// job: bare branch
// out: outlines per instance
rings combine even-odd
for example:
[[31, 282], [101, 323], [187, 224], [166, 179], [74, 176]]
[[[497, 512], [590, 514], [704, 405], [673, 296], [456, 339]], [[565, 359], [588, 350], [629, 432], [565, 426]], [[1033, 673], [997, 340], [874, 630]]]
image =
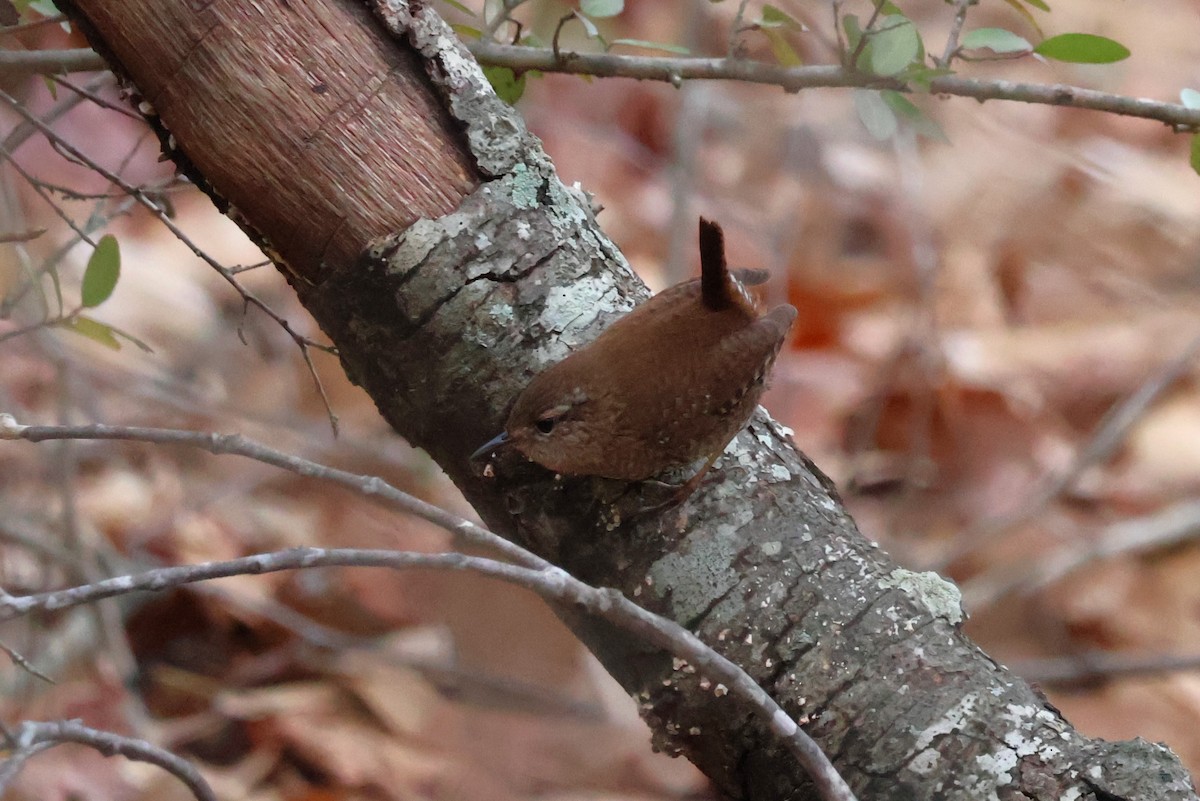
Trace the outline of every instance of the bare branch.
[[748, 702], [804, 767], [827, 801], [852, 801], [853, 794], [819, 747], [777, 703], [737, 665], [716, 652], [687, 629], [640, 607], [614, 590], [593, 588], [550, 563], [491, 532], [403, 493], [376, 477], [356, 475], [275, 451], [239, 436], [158, 429], [99, 426], [21, 426], [10, 415], [0, 414], [0, 439], [24, 439], [32, 442], [61, 439], [114, 439], [183, 444], [202, 448], [215, 454], [236, 453], [304, 475], [320, 477], [388, 501], [473, 542], [495, 548], [521, 562], [515, 565], [458, 553], [427, 554], [373, 549], [291, 549], [221, 562], [163, 568], [77, 586], [69, 589], [18, 597], [0, 591], [0, 620], [12, 619], [37, 610], [58, 610], [137, 591], [156, 591], [210, 579], [326, 566], [381, 567], [396, 570], [416, 568], [475, 572], [529, 589], [550, 603], [576, 609], [601, 618], [678, 657], [678, 671], [697, 672]]
[[424, 569], [472, 572], [531, 590], [550, 603], [566, 606], [599, 617], [678, 657], [679, 671], [696, 672], [718, 683], [717, 689], [735, 693], [748, 703], [807, 770], [827, 801], [852, 801], [853, 794], [819, 747], [771, 697], [735, 664], [711, 649], [689, 631], [673, 622], [646, 611], [613, 590], [592, 588], [555, 566], [533, 569], [457, 553], [420, 553], [371, 549], [328, 549], [308, 547], [266, 553], [225, 561], [155, 569], [56, 591], [18, 597], [4, 593], [0, 598], [0, 620], [11, 620], [38, 611], [55, 611], [139, 591], [159, 591], [197, 582], [240, 575], [253, 575], [318, 567], [379, 567], [393, 570]]
[[0, 75], [16, 78], [32, 74], [51, 75], [72, 72], [82, 72], [103, 71], [108, 69], [108, 65], [100, 55], [90, 48], [64, 50], [20, 50], [0, 49]]
[[74, 743], [88, 746], [107, 756], [120, 755], [132, 760], [154, 764], [174, 775], [184, 783], [198, 801], [218, 801], [215, 793], [193, 765], [179, 757], [144, 740], [131, 738], [85, 726], [78, 721], [27, 721], [20, 724], [10, 736], [16, 751], [0, 768], [0, 796], [4, 794], [26, 760], [35, 754], [61, 744]]
[[1051, 685], [1059, 687], [1078, 687], [1114, 678], [1127, 677], [1152, 676], [1172, 672], [1193, 671], [1200, 667], [1200, 654], [1128, 654], [1103, 651], [1088, 651], [1067, 656], [1022, 660], [1012, 665], [1014, 671], [1029, 681], [1035, 681], [1044, 686]]
[[744, 14], [748, 4], [748, 0], [740, 0], [739, 4], [736, 10], [730, 29], [727, 46], [727, 58], [734, 58], [738, 53], [738, 42], [740, 35], [743, 31]]
[[62, 13], [27, 22], [0, 27], [0, 35], [10, 35], [25, 32], [46, 26], [60, 24], [66, 22], [68, 18]]
[[[238, 292], [247, 307], [252, 305], [269, 316], [293, 341], [300, 349], [324, 404], [335, 435], [338, 429], [337, 418], [329, 404], [327, 395], [311, 359], [310, 348], [332, 353], [336, 351], [331, 347], [317, 342], [297, 332], [287, 320], [264, 301], [241, 285], [232, 271], [207, 254], [186, 235], [164, 210], [144, 189], [131, 185], [116, 174], [97, 163], [61, 137], [48, 125], [31, 113], [9, 93], [0, 90], [0, 98], [42, 133], [60, 154], [77, 161], [83, 166], [91, 169], [122, 189], [132, 198], [152, 213], [176, 238], [210, 266]], [[69, 220], [69, 225], [83, 236]]]
[[[562, 53], [556, 58], [552, 50], [503, 44], [484, 39], [468, 46], [481, 64], [508, 67], [516, 71], [536, 71], [662, 81], [676, 84], [681, 80], [728, 80], [779, 86], [789, 93], [811, 88], [850, 87], [910, 91], [903, 82], [833, 65], [787, 67], [741, 59], [618, 55], [610, 53]], [[1200, 109], [1190, 109], [1180, 104], [1124, 96], [1062, 84], [1038, 84], [944, 76], [933, 79], [929, 88], [933, 94], [971, 98], [979, 101], [1002, 100], [1093, 110], [1158, 121], [1179, 130], [1200, 130]], [[0, 74], [52, 73], [104, 69], [104, 61], [90, 48], [64, 51], [0, 51]], [[949, 50], [954, 40], [946, 42]]]
[[937, 65], [942, 68], [948, 68], [959, 48], [959, 39], [966, 17], [969, 6], [976, 4], [979, 0], [956, 0], [956, 11], [943, 53], [940, 59], [934, 59]]
[[282, 452], [238, 434], [223, 434], [170, 429], [98, 425], [70, 426], [22, 426], [10, 415], [0, 413], [0, 439], [23, 439], [30, 442], [76, 439], [136, 441], [158, 444], [174, 444], [197, 448], [216, 455], [239, 455], [300, 475], [339, 484], [394, 509], [408, 513], [442, 528], [474, 545], [491, 549], [519, 564], [535, 569], [549, 568], [552, 564], [478, 525], [401, 491], [378, 477], [351, 473]]
[[34, 666], [19, 652], [0, 641], [0, 650], [7, 654], [14, 664], [39, 679], [51, 685], [55, 684], [54, 680], [39, 670]]
[[[727, 80], [780, 86], [789, 93], [812, 88], [853, 87], [910, 91], [903, 82], [831, 65], [785, 67], [759, 62], [718, 58], [656, 57], [607, 54], [563, 53], [561, 59], [555, 59], [551, 50], [478, 42], [470, 45], [471, 51], [481, 63], [494, 66], [505, 66], [519, 72], [528, 70], [662, 81], [675, 84], [682, 80]], [[943, 76], [932, 80], [930, 90], [932, 94], [964, 97], [980, 100], [1006, 100], [1093, 110], [1159, 121], [1178, 130], [1200, 130], [1200, 109], [1190, 109], [1181, 105], [1113, 94], [1062, 84], [1037, 84]]]

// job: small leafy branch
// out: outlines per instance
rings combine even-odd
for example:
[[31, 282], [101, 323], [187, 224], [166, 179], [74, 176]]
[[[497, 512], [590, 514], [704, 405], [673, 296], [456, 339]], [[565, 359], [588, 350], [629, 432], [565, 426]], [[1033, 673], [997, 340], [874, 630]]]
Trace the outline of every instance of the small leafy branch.
[[150, 350], [144, 343], [123, 331], [83, 314], [83, 310], [97, 307], [107, 300], [115, 290], [120, 274], [120, 252], [118, 242], [114, 236], [107, 234], [98, 241], [87, 263], [81, 285], [81, 307], [68, 315], [58, 325], [101, 343], [115, 350], [121, 347], [119, 336], [133, 342], [146, 351]]
[[[84, 99], [139, 120], [143, 117], [103, 99], [96, 92], [106, 83], [103, 77], [85, 87], [72, 84], [64, 73], [105, 69], [108, 65], [91, 49], [22, 51], [0, 47], [0, 74], [7, 76], [41, 74], [57, 107], [44, 118], [36, 115], [14, 96], [0, 89], [0, 102], [21, 118], [23, 128], [0, 144], [0, 155], [76, 236], [38, 267], [26, 269], [24, 278], [0, 298], [0, 321], [11, 319], [16, 308], [31, 296], [39, 308], [36, 322], [0, 333], [0, 342], [51, 327], [64, 329], [118, 350], [124, 339], [149, 352], [150, 348], [135, 336], [92, 317], [86, 312], [104, 303], [115, 290], [120, 271], [120, 254], [116, 239], [108, 235], [95, 242], [91, 234], [136, 206], [143, 207], [199, 258], [213, 268], [242, 298], [243, 313], [257, 308], [280, 326], [298, 347], [326, 407], [334, 432], [338, 426], [314, 365], [311, 350], [333, 353], [334, 349], [300, 334], [287, 320], [239, 282], [238, 274], [255, 266], [224, 266], [187, 237], [174, 221], [168, 194], [184, 182], [176, 175], [158, 187], [132, 185], [119, 175], [138, 149], [135, 145], [115, 173], [60, 136], [49, 121]], [[34, 133], [42, 134], [64, 159], [88, 168], [108, 182], [111, 189], [95, 195], [48, 183], [13, 158], [13, 151]], [[61, 258], [80, 241], [94, 247], [85, 271], [79, 307], [67, 308], [57, 267]], [[0, 28], [0, 35], [22, 32], [54, 23], [70, 28], [66, 17], [58, 13], [51, 0], [13, 0], [16, 23]], [[96, 201], [96, 208], [85, 223], [77, 223], [62, 207], [58, 198]], [[24, 244], [46, 232], [0, 232], [0, 242]], [[59, 87], [70, 90], [72, 96], [58, 99]], [[146, 103], [141, 115], [153, 117], [153, 110]], [[236, 333], [246, 343], [241, 325]], [[469, 14], [464, 6], [453, 4]]]
[[[483, 27], [457, 26], [503, 98], [515, 104], [524, 90], [526, 78], [553, 72], [666, 80], [678, 86], [683, 80], [703, 77], [778, 84], [789, 91], [816, 86], [853, 87], [855, 107], [864, 126], [874, 136], [887, 140], [904, 125], [925, 137], [945, 139], [940, 127], [913, 99], [928, 94], [960, 95], [981, 99], [1004, 99], [1088, 108], [1160, 120], [1178, 131], [1192, 133], [1191, 165], [1200, 174], [1200, 91], [1183, 89], [1180, 104], [1143, 101], [1073, 87], [974, 80], [957, 74], [956, 62], [1004, 61], [1025, 58], [1085, 64], [1110, 64], [1130, 57], [1130, 50], [1118, 41], [1091, 33], [1068, 32], [1046, 37], [1036, 15], [1052, 11], [1044, 0], [1002, 0], [1018, 18], [1015, 25], [1027, 28], [1027, 35], [1001, 27], [967, 28], [968, 10], [984, 0], [954, 0], [951, 30], [939, 53], [932, 53], [916, 24], [891, 0], [872, 0], [865, 18], [844, 8], [845, 0], [832, 0], [832, 37], [820, 38], [818, 24], [797, 18], [773, 4], [763, 4], [757, 18], [747, 19], [749, 0], [738, 0], [728, 54], [717, 60], [687, 55], [687, 51], [675, 44], [606, 38], [598, 21], [610, 20], [624, 12], [624, 0], [584, 0], [566, 4], [547, 48], [512, 15], [526, 0], [504, 0], [486, 5]], [[598, 55], [566, 52], [559, 41], [564, 27], [576, 21], [589, 39], [601, 45]], [[831, 45], [837, 65], [807, 65], [796, 46], [804, 36]], [[764, 36], [775, 62], [749, 60], [744, 54], [746, 35]], [[619, 44], [686, 55], [684, 57], [622, 56], [609, 52]], [[507, 27], [516, 31], [508, 46], [500, 43], [496, 35]], [[460, 3], [451, 3], [460, 13], [475, 15]]]
[[138, 338], [114, 326], [102, 322], [87, 314], [87, 310], [96, 308], [108, 300], [116, 288], [120, 273], [120, 252], [117, 240], [111, 235], [104, 235], [95, 244], [86, 266], [81, 285], [81, 297], [79, 305], [67, 310], [63, 305], [61, 288], [56, 271], [49, 271], [61, 311], [57, 314], [22, 328], [6, 332], [0, 336], [0, 341], [6, 340], [48, 327], [57, 327], [83, 336], [115, 350], [120, 350], [122, 338], [149, 352], [150, 348]]

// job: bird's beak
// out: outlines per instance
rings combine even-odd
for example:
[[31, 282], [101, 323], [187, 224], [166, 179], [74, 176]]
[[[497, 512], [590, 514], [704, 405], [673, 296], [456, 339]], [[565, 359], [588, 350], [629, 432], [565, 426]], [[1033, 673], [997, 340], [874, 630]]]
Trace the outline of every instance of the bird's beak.
[[510, 438], [506, 432], [502, 432], [479, 448], [470, 456], [470, 461], [475, 461], [487, 456], [489, 456], [497, 450], [509, 444]]

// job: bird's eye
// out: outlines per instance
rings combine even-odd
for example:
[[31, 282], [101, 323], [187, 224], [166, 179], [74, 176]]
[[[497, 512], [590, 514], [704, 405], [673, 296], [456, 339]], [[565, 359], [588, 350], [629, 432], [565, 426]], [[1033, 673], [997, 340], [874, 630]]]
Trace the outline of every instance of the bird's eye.
[[534, 422], [534, 427], [541, 435], [550, 435], [559, 421], [571, 411], [572, 407], [568, 404], [561, 404], [544, 411]]

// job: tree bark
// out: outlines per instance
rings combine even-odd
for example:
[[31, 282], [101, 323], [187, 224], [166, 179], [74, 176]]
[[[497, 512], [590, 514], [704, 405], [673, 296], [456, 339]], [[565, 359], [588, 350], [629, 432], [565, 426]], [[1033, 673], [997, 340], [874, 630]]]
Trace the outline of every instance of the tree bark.
[[[1037, 692], [996, 664], [959, 632], [962, 616], [956, 588], [932, 574], [916, 574], [897, 566], [859, 533], [827, 480], [795, 447], [788, 432], [760, 411], [718, 463], [712, 479], [680, 510], [632, 519], [620, 512], [639, 491], [598, 479], [561, 479], [509, 455], [485, 478], [467, 455], [502, 427], [507, 407], [532, 375], [590, 338], [647, 292], [597, 225], [586, 195], [559, 183], [549, 160], [514, 111], [496, 100], [470, 56], [425, 3], [391, 0], [379, 15], [407, 37], [396, 41], [363, 5], [347, 0], [210, 0], [72, 0], [66, 9], [136, 92], [169, 155], [276, 258], [302, 300], [337, 347], [349, 377], [366, 388], [391, 426], [435, 458], [492, 527], [594, 584], [610, 586], [684, 625], [749, 672], [825, 749], [861, 799], [1113, 798], [1196, 799], [1190, 779], [1168, 748], [1139, 741], [1111, 743], [1081, 737]], [[683, 664], [598, 623], [564, 614], [575, 630], [640, 704], [659, 748], [691, 758], [730, 798], [811, 799], [807, 777], [740, 703]]]

